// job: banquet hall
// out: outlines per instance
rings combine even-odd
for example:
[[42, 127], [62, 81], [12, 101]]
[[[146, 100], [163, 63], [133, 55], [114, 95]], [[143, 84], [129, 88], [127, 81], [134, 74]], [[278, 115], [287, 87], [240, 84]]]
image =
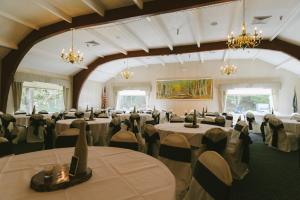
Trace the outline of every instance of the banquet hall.
[[0, 200], [37, 199], [59, 199], [77, 200], [81, 199], [134, 200], [146, 199], [165, 200], [251, 200], [255, 199], [270, 200], [300, 199], [300, 80], [300, 2], [296, 0], [73, 0], [0, 0], [0, 118]]

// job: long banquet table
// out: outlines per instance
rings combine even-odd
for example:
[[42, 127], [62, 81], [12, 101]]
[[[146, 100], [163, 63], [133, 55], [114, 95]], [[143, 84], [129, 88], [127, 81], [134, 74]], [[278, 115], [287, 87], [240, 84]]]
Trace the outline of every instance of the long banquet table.
[[212, 128], [220, 128], [226, 131], [230, 131], [233, 129], [230, 127], [222, 127], [213, 125], [205, 124], [199, 124], [199, 128], [188, 128], [184, 127], [184, 123], [165, 123], [161, 124], [155, 125], [159, 133], [160, 137], [160, 139], [162, 139], [168, 135], [168, 134], [177, 133], [181, 134], [187, 138], [191, 145], [197, 147], [201, 147], [202, 137], [206, 131]]
[[55, 149], [30, 153], [13, 156], [4, 157], [0, 159], [0, 199], [11, 200], [27, 199], [36, 200], [80, 200], [85, 199], [94, 200], [98, 199], [109, 200], [122, 200], [126, 199], [135, 200], [145, 199], [162, 200], [175, 200], [175, 178], [165, 165], [158, 160], [142, 153], [125, 149], [106, 147], [89, 147], [88, 152], [88, 165], [93, 171], [93, 176], [88, 181], [66, 189], [50, 192], [36, 192], [30, 188], [30, 181], [32, 176], [36, 173], [44, 169], [46, 165], [55, 164], [64, 164], [69, 163], [74, 151], [74, 148]]
[[[106, 142], [107, 133], [108, 133], [109, 124], [111, 120], [110, 118], [94, 118], [94, 120], [92, 121], [87, 121], [87, 122], [90, 127], [91, 132], [93, 137], [93, 143], [96, 144], [104, 146]], [[59, 135], [65, 130], [70, 127], [71, 123], [76, 119], [67, 119], [65, 120], [60, 120], [56, 122], [56, 124], [55, 129], [57, 134]]]

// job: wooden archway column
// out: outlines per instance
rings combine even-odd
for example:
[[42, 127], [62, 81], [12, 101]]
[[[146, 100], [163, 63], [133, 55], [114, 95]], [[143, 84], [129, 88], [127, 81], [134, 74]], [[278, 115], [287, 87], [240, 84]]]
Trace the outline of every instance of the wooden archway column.
[[76, 29], [93, 26], [97, 26], [122, 20], [128, 19], [132, 19], [143, 16], [147, 16], [161, 14], [205, 6], [230, 2], [238, 0], [165, 0], [155, 0], [153, 1], [145, 2], [142, 10], [135, 5], [108, 10], [107, 10], [104, 17], [101, 16], [95, 13], [74, 17], [72, 19], [72, 23], [70, 23], [63, 21], [43, 27], [38, 30], [34, 30], [25, 37], [18, 45], [18, 49], [12, 51], [2, 59], [2, 67], [0, 89], [0, 111], [6, 111], [9, 89], [13, 81], [15, 73], [21, 61], [26, 54], [34, 45], [43, 40], [53, 36], [67, 31], [71, 28], [76, 28]]
[[[168, 48], [149, 49], [149, 53], [142, 50], [136, 51], [129, 51], [127, 55], [122, 54], [120, 53], [107, 56], [102, 58], [98, 58], [88, 65], [88, 69], [79, 72], [73, 76], [73, 98], [72, 96], [73, 107], [77, 109], [79, 97], [83, 85], [89, 76], [98, 66], [111, 61], [126, 58], [139, 57], [150, 56], [167, 55], [198, 52], [218, 50], [222, 50], [227, 48], [226, 41], [222, 41], [220, 42], [202, 43], [199, 49], [196, 45], [187, 45], [174, 47], [174, 50], [172, 51]], [[257, 48], [279, 51], [283, 52], [287, 54], [300, 60], [300, 46], [295, 45], [278, 39], [272, 40], [274, 41], [264, 40]]]

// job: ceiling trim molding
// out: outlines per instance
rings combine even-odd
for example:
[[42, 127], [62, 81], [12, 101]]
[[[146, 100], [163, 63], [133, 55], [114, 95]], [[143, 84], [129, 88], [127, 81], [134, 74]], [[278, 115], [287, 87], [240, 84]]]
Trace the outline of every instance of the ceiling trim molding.
[[[226, 41], [220, 41], [218, 42], [202, 43], [200, 47], [195, 44], [192, 45], [174, 46], [173, 50], [171, 50], [167, 47], [163, 48], [149, 49], [149, 53], [142, 50], [132, 51], [128, 51], [126, 56], [121, 53], [109, 55], [102, 58], [98, 58], [89, 64], [87, 70], [83, 70], [79, 72], [73, 76], [73, 96], [72, 98], [73, 106], [75, 109], [78, 105], [79, 96], [84, 83], [88, 78], [91, 73], [99, 66], [103, 64], [111, 61], [120, 59], [138, 57], [153, 56], [174, 55], [176, 56], [180, 54], [186, 53], [190, 53], [208, 51], [222, 50], [227, 49]], [[300, 46], [283, 41], [279, 39], [274, 39], [273, 41], [265, 40], [257, 47], [260, 49], [267, 49], [276, 51], [280, 51], [290, 55], [291, 56], [300, 60]]]
[[12, 51], [2, 59], [2, 68], [0, 88], [1, 93], [0, 100], [0, 111], [6, 111], [9, 89], [13, 81], [15, 73], [21, 61], [28, 51], [36, 44], [41, 41], [53, 36], [70, 30], [70, 28], [76, 28], [76, 29], [102, 25], [128, 19], [132, 19], [140, 17], [144, 17], [167, 13], [199, 7], [238, 1], [236, 0], [190, 0], [186, 1], [178, 0], [172, 0], [172, 4], [165, 0], [156, 0], [154, 1], [144, 2], [142, 10], [136, 8], [138, 7], [134, 4], [130, 6], [107, 10], [104, 17], [100, 16], [98, 13], [94, 13], [75, 17], [72, 18], [72, 22], [61, 21], [41, 28], [38, 30], [34, 30], [25, 37], [18, 45], [19, 49]]

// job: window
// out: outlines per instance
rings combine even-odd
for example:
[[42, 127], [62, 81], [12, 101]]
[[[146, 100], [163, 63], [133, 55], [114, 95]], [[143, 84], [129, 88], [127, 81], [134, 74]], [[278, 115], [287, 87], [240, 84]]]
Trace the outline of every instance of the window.
[[244, 113], [250, 110], [257, 114], [260, 113], [262, 114], [271, 112], [273, 107], [272, 94], [272, 89], [256, 88], [237, 88], [233, 89], [227, 90], [227, 93], [225, 101], [225, 112], [229, 112], [238, 114], [243, 113]]
[[63, 89], [63, 87], [59, 85], [39, 82], [25, 82], [24, 81], [23, 86], [21, 101], [20, 110], [26, 111], [27, 113], [31, 113], [34, 105], [36, 107], [36, 111], [45, 110], [49, 112], [59, 112], [63, 110], [64, 110]]
[[136, 106], [136, 109], [145, 109], [146, 107], [146, 93], [145, 91], [137, 90], [123, 90], [118, 92], [117, 105], [118, 106], [116, 106], [118, 110], [122, 110], [129, 111], [133, 110], [134, 106]]

